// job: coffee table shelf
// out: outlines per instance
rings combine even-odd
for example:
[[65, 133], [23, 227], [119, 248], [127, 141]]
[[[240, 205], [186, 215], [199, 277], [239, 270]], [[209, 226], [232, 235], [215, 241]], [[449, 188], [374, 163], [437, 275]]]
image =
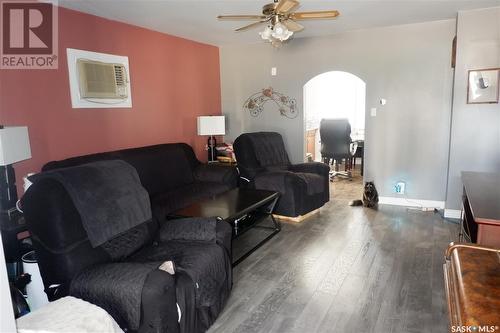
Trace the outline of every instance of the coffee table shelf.
[[[245, 253], [235, 260], [233, 258], [233, 265], [234, 267], [254, 252], [266, 242], [280, 232], [281, 228], [280, 224], [272, 215], [274, 208], [279, 197], [279, 193], [272, 191], [237, 188], [229, 191], [201, 201], [174, 212], [170, 217], [218, 217], [231, 224], [233, 231], [233, 241], [253, 228], [269, 230], [271, 233]], [[259, 224], [268, 218], [272, 221], [272, 226], [263, 226]]]

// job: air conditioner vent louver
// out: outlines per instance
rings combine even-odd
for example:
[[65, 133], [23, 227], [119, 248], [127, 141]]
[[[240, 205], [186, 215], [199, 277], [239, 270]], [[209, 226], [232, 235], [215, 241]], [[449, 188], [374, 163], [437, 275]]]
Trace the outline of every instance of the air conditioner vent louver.
[[77, 59], [78, 66], [79, 84], [81, 98], [88, 99], [123, 99], [128, 97], [128, 83], [125, 65], [114, 63], [108, 63], [83, 59]]
[[124, 66], [120, 65], [116, 65], [114, 66], [115, 70], [115, 76], [116, 84], [119, 86], [124, 86], [126, 83], [125, 79]]

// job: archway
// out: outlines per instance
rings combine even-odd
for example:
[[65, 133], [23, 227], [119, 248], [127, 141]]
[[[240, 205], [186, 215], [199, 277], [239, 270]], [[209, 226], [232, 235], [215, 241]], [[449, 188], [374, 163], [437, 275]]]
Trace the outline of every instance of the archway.
[[[319, 128], [321, 119], [335, 119], [344, 118], [348, 119], [351, 126], [351, 138], [354, 143], [353, 148], [354, 150], [359, 143], [360, 148], [364, 146], [366, 100], [366, 85], [364, 81], [354, 74], [342, 71], [330, 71], [318, 75], [309, 80], [304, 86], [304, 99], [305, 145], [307, 158], [317, 161], [322, 161], [320, 149], [321, 148]], [[362, 149], [357, 154], [358, 158], [353, 161], [356, 166], [352, 171], [362, 175]], [[362, 183], [362, 176], [360, 182]]]

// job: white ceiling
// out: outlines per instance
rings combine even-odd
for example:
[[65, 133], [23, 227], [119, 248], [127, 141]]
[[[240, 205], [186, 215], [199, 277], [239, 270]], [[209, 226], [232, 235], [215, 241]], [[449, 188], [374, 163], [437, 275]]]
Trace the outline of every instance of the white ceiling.
[[[222, 45], [260, 42], [259, 28], [236, 33], [234, 29], [252, 22], [244, 21], [217, 21], [216, 15], [239, 14], [260, 14], [262, 5], [272, 1], [252, 0], [185, 0], [181, 1], [161, 0], [59, 0], [60, 6], [131, 24], [213, 45]], [[299, 11], [338, 9], [342, 15], [334, 20], [301, 21], [306, 28], [301, 32], [296, 34], [295, 38], [328, 35], [351, 30], [455, 18], [458, 11], [463, 10], [500, 6], [500, 0], [402, 0], [396, 1], [377, 0], [321, 1], [303, 0]]]

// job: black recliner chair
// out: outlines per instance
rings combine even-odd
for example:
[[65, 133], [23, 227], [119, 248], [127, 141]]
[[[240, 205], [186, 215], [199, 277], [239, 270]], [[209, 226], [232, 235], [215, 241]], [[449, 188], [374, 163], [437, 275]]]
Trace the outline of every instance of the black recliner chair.
[[234, 148], [243, 186], [259, 189], [272, 190], [280, 193], [280, 198], [274, 212], [276, 214], [291, 217], [296, 217], [304, 215], [322, 206], [329, 201], [329, 167], [322, 163], [311, 163], [291, 164], [280, 133], [272, 132], [243, 133], [234, 142]]
[[[330, 173], [331, 180], [332, 179], [337, 176], [346, 178], [352, 180], [351, 167], [351, 160], [352, 156], [351, 147], [351, 126], [348, 119], [322, 119], [320, 123], [320, 129], [321, 151], [322, 159], [326, 164], [330, 165], [330, 162], [335, 165], [335, 170]], [[339, 171], [339, 165], [343, 160], [345, 160], [345, 171], [343, 172]]]
[[[225, 222], [214, 219], [185, 219], [166, 221], [160, 226], [157, 220], [150, 219], [138, 224], [97, 246], [92, 243], [88, 227], [81, 218], [86, 214], [79, 208], [82, 200], [75, 200], [71, 190], [76, 188], [66, 186], [56, 177], [48, 176], [44, 173], [33, 177], [33, 183], [21, 200], [26, 220], [31, 234], [46, 292], [51, 300], [70, 295], [86, 300], [103, 308], [113, 317], [122, 328], [129, 332], [203, 332], [208, 329], [222, 309], [229, 295], [232, 285], [231, 250], [231, 227]], [[85, 186], [85, 193], [105, 199], [109, 192], [102, 193], [99, 187], [107, 178], [97, 181], [92, 177], [80, 177], [84, 183], [95, 182], [95, 186]], [[136, 185], [143, 189], [142, 208], [146, 215], [152, 217], [148, 193], [142, 187], [136, 175]], [[101, 205], [99, 214], [112, 218], [116, 215], [116, 206]], [[166, 260], [175, 263], [175, 274], [171, 275], [160, 267]], [[121, 185], [119, 190], [129, 202], [135, 202], [136, 195], [127, 199], [128, 185]], [[79, 168], [93, 166], [93, 163], [61, 169], [70, 174]], [[182, 314], [179, 322], [178, 308]], [[117, 160], [98, 163], [111, 163]]]

